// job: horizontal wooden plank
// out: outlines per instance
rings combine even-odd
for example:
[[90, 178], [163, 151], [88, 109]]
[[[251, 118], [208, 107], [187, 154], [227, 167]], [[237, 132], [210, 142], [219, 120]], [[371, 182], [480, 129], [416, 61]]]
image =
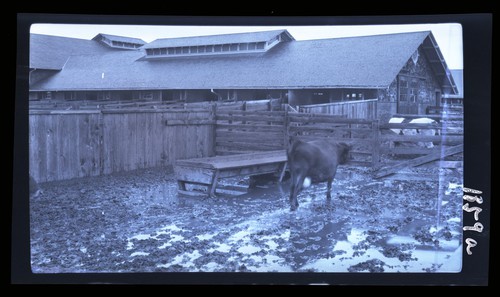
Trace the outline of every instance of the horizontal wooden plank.
[[243, 122], [247, 121], [260, 122], [274, 122], [283, 123], [286, 117], [282, 116], [273, 116], [251, 115], [221, 115], [217, 114], [216, 116], [216, 120], [219, 121], [238, 121]]
[[214, 125], [215, 121], [213, 120], [199, 119], [168, 119], [163, 122], [167, 126], [190, 125]]
[[354, 119], [340, 118], [336, 118], [329, 116], [310, 116], [310, 114], [290, 114], [288, 115], [290, 123], [297, 122], [302, 123], [306, 122], [315, 123], [326, 123], [349, 124], [362, 124], [371, 125], [374, 120], [362, 119]]
[[395, 155], [404, 154], [425, 154], [434, 153], [440, 151], [440, 147], [431, 148], [427, 148], [418, 146], [415, 146], [411, 147], [396, 147], [392, 148], [386, 147], [381, 147], [379, 151], [383, 154], [397, 154]]
[[433, 129], [440, 130], [443, 128], [443, 124], [428, 124], [408, 123], [384, 123], [386, 124], [382, 124], [378, 127], [381, 129]]
[[207, 168], [187, 166], [184, 166], [176, 164], [174, 168], [176, 179], [180, 181], [193, 182], [205, 184], [211, 184], [214, 171]]
[[324, 103], [309, 105], [300, 105], [299, 108], [307, 108], [326, 107], [337, 106], [348, 105], [357, 104], [364, 103], [362, 104], [372, 103], [372, 104], [377, 102], [379, 100], [377, 99], [365, 99], [367, 100], [362, 100], [344, 101], [336, 102]]
[[285, 115], [285, 111], [263, 111], [265, 110], [259, 111], [254, 110], [250, 111], [246, 110], [247, 111], [241, 110], [228, 110], [224, 111], [217, 111], [216, 115], [219, 116], [229, 116], [233, 115], [252, 116], [257, 116], [255, 115], [262, 116], [273, 116], [284, 117]]
[[289, 137], [292, 139], [298, 139], [304, 141], [322, 140], [326, 139], [330, 139], [341, 142], [350, 143], [356, 145], [370, 145], [374, 142], [373, 141], [372, 139], [362, 138], [346, 138], [328, 137], [308, 136], [297, 135], [293, 135]]
[[430, 115], [406, 114], [396, 114], [392, 116], [395, 117], [403, 117], [408, 119], [423, 118], [428, 118], [441, 121], [441, 120], [445, 119], [450, 120], [463, 120], [463, 115], [446, 115], [448, 114], [442, 115]]
[[222, 149], [235, 150], [276, 150], [284, 148], [285, 147], [281, 144], [262, 143], [240, 142], [224, 142], [216, 141], [217, 150]]
[[99, 114], [102, 112], [99, 110], [84, 110], [76, 109], [74, 110], [29, 110], [29, 115], [69, 115], [88, 114]]
[[175, 114], [180, 113], [184, 113], [188, 114], [197, 113], [207, 114], [207, 118], [210, 113], [207, 109], [142, 109], [138, 108], [138, 109], [127, 108], [125, 109], [103, 109], [100, 111], [104, 114], [116, 114], [139, 113], [167, 113], [165, 114], [171, 113]]
[[282, 163], [270, 163], [266, 164], [260, 164], [252, 166], [236, 167], [229, 169], [222, 170], [219, 174], [220, 178], [226, 178], [240, 176], [258, 175], [262, 174], [278, 172], [280, 171], [283, 165]]
[[303, 125], [305, 126], [291, 126], [289, 127], [289, 131], [296, 132], [316, 132], [314, 131], [322, 132], [320, 131], [329, 132], [335, 132], [333, 131], [342, 132], [353, 132], [370, 134], [373, 133], [373, 130], [369, 128], [352, 128], [344, 126], [335, 127], [329, 126], [328, 126]]
[[216, 137], [217, 139], [232, 138], [238, 140], [244, 140], [248, 138], [267, 140], [275, 140], [279, 139], [283, 140], [284, 136], [284, 135], [282, 131], [276, 132], [261, 132], [255, 131], [257, 132], [251, 131], [227, 131], [217, 130], [216, 133]]
[[[271, 158], [280, 157], [280, 158], [286, 154], [285, 150], [272, 150], [274, 151], [256, 152], [248, 153], [246, 154], [240, 153], [236, 156], [237, 155], [229, 156], [217, 156], [198, 158], [193, 158], [187, 159], [177, 160], [176, 164], [184, 166], [197, 166], [201, 163], [209, 163], [209, 164], [227, 161], [237, 161], [243, 159], [250, 160], [266, 158]], [[209, 167], [213, 169], [213, 166]]]
[[227, 156], [238, 155], [243, 154], [260, 152], [264, 152], [265, 151], [249, 150], [230, 150], [223, 148], [218, 147], [216, 151], [216, 155], [221, 156]]
[[381, 141], [414, 142], [444, 142], [448, 143], [457, 142], [463, 142], [463, 136], [449, 136], [439, 135], [435, 136], [417, 135], [381, 135], [380, 138]]
[[246, 124], [222, 124], [218, 123], [216, 126], [217, 131], [222, 131], [226, 130], [226, 131], [230, 129], [236, 131], [245, 131], [266, 132], [284, 132], [284, 126], [282, 125], [265, 125], [248, 123]]

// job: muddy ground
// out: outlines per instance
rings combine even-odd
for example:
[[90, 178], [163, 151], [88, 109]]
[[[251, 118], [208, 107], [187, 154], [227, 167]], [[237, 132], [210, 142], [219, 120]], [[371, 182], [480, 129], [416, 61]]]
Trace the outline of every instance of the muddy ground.
[[[350, 166], [339, 167], [332, 193], [332, 203], [328, 205], [325, 199], [326, 184], [312, 185], [299, 195], [299, 210], [290, 213], [288, 202], [289, 183], [262, 185], [246, 194], [235, 196], [222, 193], [215, 198], [208, 198], [178, 196], [176, 182], [171, 168], [158, 168], [104, 176], [41, 184], [42, 194], [30, 200], [31, 260], [33, 273], [90, 272], [354, 272], [457, 272], [461, 270], [462, 214], [461, 169], [445, 169], [434, 166], [420, 166], [411, 172], [415, 178], [388, 177], [376, 180], [371, 178], [370, 169]], [[227, 181], [242, 184], [248, 183], [248, 177]]]

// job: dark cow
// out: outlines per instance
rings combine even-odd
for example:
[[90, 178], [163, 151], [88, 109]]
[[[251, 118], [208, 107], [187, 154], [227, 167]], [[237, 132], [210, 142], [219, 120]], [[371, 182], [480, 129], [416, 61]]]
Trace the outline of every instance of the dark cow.
[[318, 140], [307, 142], [296, 140], [292, 142], [288, 151], [288, 164], [291, 177], [290, 204], [292, 211], [296, 210], [298, 206], [297, 196], [306, 181], [306, 187], [309, 182], [315, 183], [327, 181], [327, 201], [331, 201], [331, 186], [339, 164], [346, 164], [351, 146], [345, 143], [338, 142], [331, 140]]

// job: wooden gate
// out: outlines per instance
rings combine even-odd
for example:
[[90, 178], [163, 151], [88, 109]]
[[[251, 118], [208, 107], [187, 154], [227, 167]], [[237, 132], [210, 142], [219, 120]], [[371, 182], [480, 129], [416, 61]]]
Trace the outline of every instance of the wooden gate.
[[[380, 125], [379, 147], [380, 155], [380, 159], [374, 163], [374, 178], [380, 178], [395, 173], [404, 168], [417, 166], [437, 160], [444, 160], [448, 157], [463, 153], [463, 116], [457, 115], [427, 115], [424, 117], [436, 120], [437, 123], [426, 124], [408, 123], [385, 123]], [[391, 129], [401, 129], [404, 131], [419, 131], [413, 135], [407, 135], [412, 133], [395, 134]], [[419, 118], [424, 116], [420, 115], [398, 114], [395, 117], [414, 118]], [[449, 166], [458, 167], [463, 166], [463, 164], [454, 164]], [[431, 133], [423, 133], [423, 131], [434, 131]], [[450, 161], [462, 163], [461, 157], [459, 161]]]

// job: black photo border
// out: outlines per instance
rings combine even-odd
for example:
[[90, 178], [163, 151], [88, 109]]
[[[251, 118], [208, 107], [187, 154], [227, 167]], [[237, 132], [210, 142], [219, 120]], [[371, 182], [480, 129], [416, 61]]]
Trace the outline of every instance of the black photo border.
[[[300, 285], [315, 284], [379, 286], [384, 285], [408, 285], [412, 286], [429, 285], [466, 285], [483, 286], [488, 284], [490, 255], [491, 187], [491, 146], [492, 42], [492, 13], [473, 13], [416, 15], [318, 16], [206, 16], [110, 14], [67, 14], [17, 13], [16, 67], [14, 116], [13, 147], [12, 214], [10, 264], [11, 284], [218, 284], [296, 284]], [[478, 244], [472, 248], [472, 255], [467, 255], [464, 241], [462, 271], [458, 273], [239, 273], [83, 273], [35, 274], [31, 272], [30, 257], [30, 247], [28, 173], [29, 169], [28, 152], [28, 85], [29, 63], [29, 25], [36, 23], [169, 25], [222, 25], [229, 26], [246, 25], [267, 26], [294, 25], [386, 25], [438, 23], [461, 23], [463, 32], [464, 76], [464, 187], [481, 190], [484, 201], [481, 208], [480, 220], [484, 227], [481, 233], [464, 230], [464, 239], [470, 235]], [[476, 222], [471, 214], [464, 212], [464, 226], [473, 226]]]

